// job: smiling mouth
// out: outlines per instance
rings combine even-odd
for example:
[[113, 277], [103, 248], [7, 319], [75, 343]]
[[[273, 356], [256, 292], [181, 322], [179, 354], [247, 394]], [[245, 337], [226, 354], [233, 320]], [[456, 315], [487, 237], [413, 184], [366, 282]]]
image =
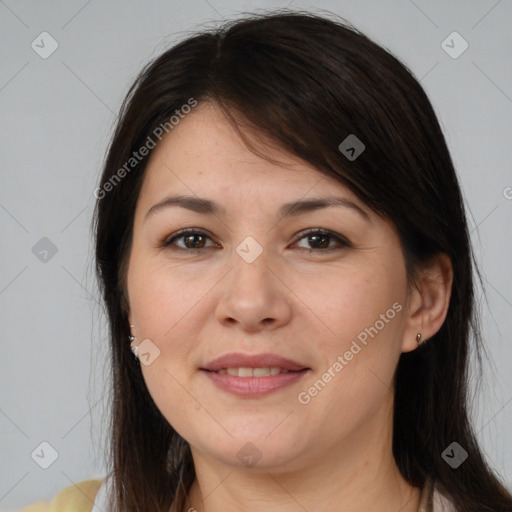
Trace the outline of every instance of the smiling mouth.
[[221, 374], [225, 374], [233, 376], [242, 377], [263, 377], [274, 376], [280, 374], [291, 373], [289, 372], [296, 373], [290, 370], [284, 368], [276, 367], [262, 367], [258, 368], [246, 367], [237, 367], [233, 368], [223, 368], [213, 373]]
[[293, 385], [303, 378], [312, 369], [299, 362], [277, 354], [268, 353], [250, 354], [235, 352], [220, 356], [199, 369], [201, 373], [211, 381], [218, 389], [243, 398], [259, 398]]

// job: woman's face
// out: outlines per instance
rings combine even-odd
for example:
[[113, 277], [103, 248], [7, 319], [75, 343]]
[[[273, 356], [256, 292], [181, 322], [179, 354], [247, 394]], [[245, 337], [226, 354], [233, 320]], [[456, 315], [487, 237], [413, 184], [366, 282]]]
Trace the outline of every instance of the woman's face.
[[266, 154], [285, 163], [286, 167], [268, 162], [248, 150], [215, 105], [202, 103], [182, 120], [152, 154], [137, 205], [127, 277], [130, 319], [139, 349], [142, 373], [151, 396], [164, 417], [190, 444], [194, 454], [232, 465], [258, 465], [265, 468], [293, 468], [311, 464], [329, 454], [339, 456], [358, 449], [371, 438], [387, 437], [392, 416], [393, 376], [400, 353], [416, 346], [407, 328], [407, 284], [403, 256], [397, 234], [390, 224], [373, 213], [342, 184], [294, 157], [266, 148]]

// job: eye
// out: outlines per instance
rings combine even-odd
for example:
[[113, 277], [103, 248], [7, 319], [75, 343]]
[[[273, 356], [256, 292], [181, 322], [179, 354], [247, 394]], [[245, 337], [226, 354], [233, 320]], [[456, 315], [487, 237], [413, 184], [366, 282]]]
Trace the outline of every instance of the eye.
[[[315, 229], [303, 232], [299, 240], [307, 239], [306, 243], [310, 244], [313, 248], [302, 247], [311, 251], [309, 252], [318, 251], [327, 252], [333, 250], [340, 249], [346, 247], [351, 247], [351, 244], [343, 237], [327, 230], [319, 229]], [[336, 242], [335, 246], [330, 245], [331, 240]]]
[[[181, 250], [200, 251], [209, 247], [205, 245], [207, 239], [211, 239], [208, 234], [200, 230], [193, 228], [189, 228], [180, 231], [171, 237], [164, 240], [161, 244], [161, 248], [169, 248]], [[178, 240], [183, 240], [185, 246], [176, 245], [174, 242]]]

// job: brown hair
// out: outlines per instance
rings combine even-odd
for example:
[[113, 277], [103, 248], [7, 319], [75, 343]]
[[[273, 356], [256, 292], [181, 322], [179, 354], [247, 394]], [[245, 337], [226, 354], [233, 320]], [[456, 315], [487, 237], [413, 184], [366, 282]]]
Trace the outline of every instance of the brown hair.
[[[453, 263], [454, 277], [451, 300], [446, 320], [437, 334], [417, 350], [402, 355], [396, 368], [393, 453], [400, 472], [413, 486], [422, 486], [428, 476], [434, 478], [440, 491], [453, 500], [459, 512], [512, 511], [512, 497], [483, 459], [468, 417], [468, 352], [471, 345], [480, 359], [481, 340], [474, 305], [474, 263], [460, 189], [449, 151], [431, 103], [413, 74], [387, 51], [341, 20], [288, 10], [250, 16], [190, 36], [148, 64], [135, 81], [123, 103], [98, 190], [105, 191], [114, 174], [124, 166], [160, 125], [191, 99], [217, 102], [236, 128], [252, 127], [287, 151], [348, 186], [368, 207], [394, 224], [399, 234], [410, 279], [414, 280], [414, 271], [436, 253], [446, 253]], [[135, 208], [149, 155], [141, 159], [98, 199], [95, 212], [96, 268], [109, 319], [112, 363], [112, 407], [109, 463], [115, 489], [110, 509], [120, 512], [179, 510], [195, 476], [189, 446], [164, 418], [148, 393], [139, 367], [130, 350], [124, 276], [129, 255]], [[441, 458], [442, 451], [455, 440], [470, 454], [466, 461], [454, 470]], [[354, 134], [367, 146], [355, 161], [349, 161], [337, 147], [349, 134]]]

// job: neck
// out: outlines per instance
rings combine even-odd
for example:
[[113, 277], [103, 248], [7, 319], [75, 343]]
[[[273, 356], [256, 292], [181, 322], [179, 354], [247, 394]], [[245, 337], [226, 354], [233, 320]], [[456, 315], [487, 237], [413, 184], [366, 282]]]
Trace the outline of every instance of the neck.
[[[400, 474], [392, 453], [392, 426], [389, 420], [386, 429], [382, 430], [382, 417], [373, 424], [361, 425], [342, 446], [334, 446], [323, 454], [305, 458], [302, 464], [295, 463], [294, 468], [243, 468], [224, 465], [192, 449], [196, 476], [187, 499], [185, 511], [210, 512], [227, 512], [243, 510], [253, 512], [269, 509], [278, 512], [296, 512], [302, 510], [316, 510], [356, 512], [380, 512], [384, 510], [392, 512], [418, 512], [421, 490], [410, 485]], [[389, 409], [383, 414], [390, 418]]]

